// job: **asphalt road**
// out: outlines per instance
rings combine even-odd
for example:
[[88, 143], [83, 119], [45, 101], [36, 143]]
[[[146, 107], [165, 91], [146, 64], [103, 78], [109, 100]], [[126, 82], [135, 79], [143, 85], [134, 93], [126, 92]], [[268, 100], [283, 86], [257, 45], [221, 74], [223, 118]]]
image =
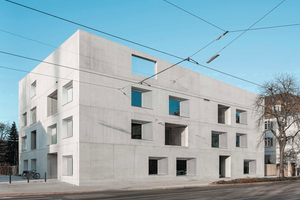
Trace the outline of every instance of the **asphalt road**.
[[142, 199], [161, 199], [165, 200], [174, 199], [199, 199], [208, 200], [212, 199], [216, 200], [220, 199], [241, 200], [252, 200], [261, 199], [278, 200], [282, 199], [289, 200], [300, 200], [300, 181], [288, 181], [284, 182], [262, 183], [251, 184], [231, 185], [213, 186], [193, 188], [168, 189], [160, 190], [143, 190], [133, 191], [129, 190], [125, 191], [118, 191], [114, 190], [110, 191], [80, 193], [51, 194], [45, 194], [20, 196], [0, 197], [0, 199], [23, 200], [66, 200], [101, 199], [119, 200]]

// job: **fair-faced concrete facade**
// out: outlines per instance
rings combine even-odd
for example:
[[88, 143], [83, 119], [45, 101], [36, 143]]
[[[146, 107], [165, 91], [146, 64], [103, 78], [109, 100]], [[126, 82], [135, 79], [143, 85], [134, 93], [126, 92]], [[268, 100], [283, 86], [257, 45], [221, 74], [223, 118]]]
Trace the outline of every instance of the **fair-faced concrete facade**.
[[[36, 159], [36, 169], [42, 174], [46, 171], [61, 180], [78, 185], [95, 185], [107, 182], [132, 181], [203, 180], [211, 181], [218, 180], [220, 175], [231, 178], [254, 177], [264, 177], [264, 150], [263, 145], [257, 146], [261, 134], [255, 128], [255, 117], [252, 112], [252, 102], [256, 95], [252, 93], [178, 66], [164, 72], [146, 81], [147, 84], [136, 84], [147, 77], [132, 73], [132, 56], [138, 56], [155, 62], [155, 73], [172, 66], [171, 63], [100, 37], [84, 31], [79, 30], [45, 60], [73, 68], [77, 70], [42, 63], [33, 70], [33, 72], [64, 78], [60, 79], [34, 74], [29, 74], [19, 83], [20, 97], [20, 141], [26, 134], [27, 138], [27, 151], [22, 151], [22, 143], [20, 142], [20, 171], [24, 170], [24, 160], [28, 161], [28, 169], [31, 169], [31, 159]], [[132, 106], [131, 99], [132, 89], [137, 89], [148, 92], [144, 108]], [[166, 145], [166, 127], [176, 134], [175, 129], [180, 135], [181, 146]], [[169, 102], [170, 98], [180, 99], [181, 116], [169, 115]], [[22, 117], [26, 111], [29, 120], [30, 110], [36, 106], [37, 120], [36, 124], [23, 126]], [[48, 117], [49, 105], [48, 96], [57, 90], [57, 113]], [[64, 104], [64, 87], [71, 79], [73, 84], [73, 97], [71, 102]], [[72, 117], [73, 123], [73, 133], [72, 137], [63, 138], [65, 134], [64, 121], [67, 117]], [[132, 139], [132, 123], [142, 124], [142, 139]], [[52, 139], [49, 129], [56, 123], [57, 143], [47, 145], [47, 140]], [[226, 108], [226, 116], [225, 123], [218, 123], [218, 109], [221, 105]], [[152, 158], [157, 161], [157, 175], [149, 175], [149, 162]], [[177, 176], [177, 160], [184, 162], [186, 175]], [[30, 150], [31, 133], [36, 130], [37, 149]], [[218, 134], [220, 147], [212, 147], [212, 132]], [[36, 96], [31, 98], [29, 88], [36, 79]], [[235, 122], [237, 109], [241, 114], [240, 123]], [[245, 161], [249, 167], [249, 172], [244, 175], [244, 165]], [[237, 134], [243, 142], [237, 147]], [[174, 84], [170, 81], [175, 79], [185, 75]], [[66, 169], [71, 165], [73, 169]]]

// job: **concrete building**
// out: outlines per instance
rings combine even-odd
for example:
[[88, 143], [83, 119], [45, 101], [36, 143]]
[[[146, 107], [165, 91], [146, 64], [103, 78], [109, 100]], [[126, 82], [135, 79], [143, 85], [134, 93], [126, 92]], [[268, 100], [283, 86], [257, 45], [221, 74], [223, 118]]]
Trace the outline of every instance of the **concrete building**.
[[[41, 63], [19, 83], [20, 120], [20, 170], [33, 168], [43, 175], [46, 171], [48, 177], [79, 185], [95, 185], [107, 182], [136, 181], [206, 180], [211, 181], [225, 178], [264, 177], [264, 146], [256, 147], [261, 134], [256, 131], [251, 105], [256, 95], [252, 93], [178, 66], [174, 67], [139, 84], [145, 78], [171, 66], [171, 63], [81, 30], [79, 30], [44, 60], [61, 66]], [[182, 76], [176, 83], [172, 81]]]

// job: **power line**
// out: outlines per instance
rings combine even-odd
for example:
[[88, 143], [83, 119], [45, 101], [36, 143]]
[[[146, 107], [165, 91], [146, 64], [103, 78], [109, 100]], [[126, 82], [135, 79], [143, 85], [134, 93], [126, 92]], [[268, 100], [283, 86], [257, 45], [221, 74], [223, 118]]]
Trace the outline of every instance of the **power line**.
[[48, 64], [57, 66], [73, 70], [80, 71], [87, 73], [88, 73], [101, 76], [114, 79], [125, 81], [132, 82], [133, 84], [133, 81], [129, 81], [124, 79], [113, 77], [105, 74], [97, 73], [81, 69], [74, 68], [69, 66], [63, 65], [58, 64], [50, 62], [37, 59], [24, 56], [16, 54], [13, 54], [8, 52], [0, 51], [0, 53], [12, 56], [21, 58], [25, 59], [39, 62]]
[[[67, 52], [84, 57], [86, 57], [86, 58], [102, 62], [104, 61], [98, 59], [92, 58], [88, 56], [84, 55], [71, 51], [67, 50], [57, 46], [52, 46], [54, 45], [49, 44], [33, 39], [27, 37], [14, 33], [1, 29], [0, 30], [0, 31], [8, 34], [14, 35], [14, 36], [34, 42], [44, 45], [60, 50]], [[145, 75], [145, 76], [149, 76], [151, 74], [147, 74], [137, 70], [132, 70], [133, 71], [138, 72]], [[115, 66], [126, 69], [126, 70], [130, 70], [131, 72], [131, 69], [129, 69], [125, 67], [119, 65], [115, 65]]]
[[[274, 26], [264, 27], [249, 29], [248, 30], [248, 31], [259, 30], [267, 29], [280, 28], [286, 27], [299, 26], [300, 24], [300, 23], [296, 23], [298, 24], [292, 24], [282, 25]], [[248, 29], [241, 29], [243, 30], [237, 30], [229, 31], [229, 33], [238, 32], [244, 31]]]
[[84, 25], [80, 23], [75, 22], [71, 20], [66, 19], [52, 14], [39, 10], [25, 5], [14, 2], [9, 0], [4, 0], [6, 1], [13, 4], [29, 9], [46, 15], [62, 20], [79, 26], [95, 31], [112, 37], [128, 42], [145, 48], [162, 53], [166, 55], [168, 55], [179, 59], [183, 59], [184, 58], [179, 57], [169, 53], [153, 48], [136, 42], [120, 37], [103, 31], [93, 28], [89, 26]]
[[77, 82], [82, 83], [88, 84], [91, 85], [103, 87], [112, 89], [116, 89], [116, 90], [119, 88], [113, 88], [115, 87], [108, 86], [97, 84], [92, 83], [88, 82], [82, 81], [71, 79], [61, 77], [57, 76], [54, 76], [46, 74], [39, 73], [31, 71], [19, 69], [9, 67], [1, 66], [0, 67], [0, 68], [9, 70], [22, 72], [32, 74], [48, 77], [60, 79], [64, 80]]
[[202, 18], [201, 18], [198, 16], [180, 7], [166, 0], [162, 0], [169, 4], [187, 13], [201, 20], [202, 21], [206, 22], [207, 24], [211, 24], [210, 25], [215, 27], [216, 28], [225, 32], [226, 30], [223, 29], [218, 26], [215, 25], [211, 23], [206, 20], [205, 20]]
[[[29, 7], [15, 2], [8, 0], [4, 0], [6, 1], [25, 8], [41, 13], [58, 19], [71, 23], [76, 25], [81, 26], [94, 31], [102, 33], [108, 35], [112, 37], [118, 38], [118, 39], [126, 41], [130, 43], [136, 44], [136, 45], [156, 51], [173, 57], [183, 60], [184, 58], [168, 53], [160, 50], [155, 49], [151, 47], [128, 40], [114, 35], [90, 27], [76, 22], [59, 17], [45, 12], [40, 10]], [[43, 61], [26, 57], [22, 56], [18, 56], [23, 58], [37, 61], [46, 63], [48, 62], [44, 61]], [[223, 74], [228, 75], [228, 73], [222, 72], [218, 70], [215, 70], [212, 68], [205, 66], [205, 68], [213, 70]], [[52, 63], [48, 63], [49, 64], [60, 65]], [[244, 80], [240, 78], [239, 78], [237, 79]], [[5, 52], [0, 52], [0, 53], [4, 53]], [[233, 77], [237, 77], [235, 76], [230, 76]], [[191, 62], [195, 64], [197, 63]], [[15, 56], [16, 56], [18, 55], [13, 55]], [[86, 72], [90, 73], [87, 71], [86, 71]], [[5, 53], [7, 54], [6, 51]], [[10, 54], [12, 55], [14, 54]], [[248, 80], [247, 82], [249, 82]]]
[[262, 17], [248, 28], [248, 29], [245, 30], [239, 35], [230, 42], [215, 54], [216, 55], [222, 51], [227, 47], [230, 45], [245, 33], [255, 25], [268, 15], [273, 11], [285, 1], [286, 0], [284, 0], [282, 1], [271, 10]]

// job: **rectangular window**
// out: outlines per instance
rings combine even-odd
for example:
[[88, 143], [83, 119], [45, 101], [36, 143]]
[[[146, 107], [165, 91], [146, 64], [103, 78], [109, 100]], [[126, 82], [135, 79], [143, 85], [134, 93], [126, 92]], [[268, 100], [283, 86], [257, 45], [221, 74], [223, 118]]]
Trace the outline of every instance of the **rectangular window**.
[[163, 157], [149, 157], [149, 175], [155, 175], [159, 174], [160, 175], [164, 175], [168, 174], [168, 162], [167, 158]]
[[256, 160], [244, 160], [244, 174], [256, 174]]
[[[132, 72], [133, 74], [137, 74], [142, 76], [149, 77], [155, 74], [156, 72], [156, 62], [154, 61], [148, 60], [150, 59], [143, 58], [136, 56], [132, 55]], [[156, 76], [151, 77], [154, 78], [156, 78]]]
[[28, 170], [28, 160], [24, 160], [23, 167], [24, 172], [25, 171]]
[[236, 123], [243, 124], [247, 124], [247, 112], [242, 110], [238, 110], [237, 108], [236, 113]]
[[276, 164], [275, 156], [271, 155], [265, 155], [265, 164]]
[[165, 145], [182, 146], [188, 146], [188, 129], [186, 125], [176, 124], [165, 123]]
[[275, 110], [280, 112], [281, 110], [281, 105], [279, 104], [280, 105], [276, 105], [272, 108]]
[[71, 155], [66, 155], [68, 156], [63, 156], [63, 176], [72, 176], [73, 174], [73, 156]]
[[55, 124], [53, 125], [48, 127], [48, 140], [47, 144], [49, 145], [53, 144], [57, 144], [57, 125]]
[[37, 138], [36, 131], [32, 131], [31, 134], [31, 150], [37, 149]]
[[222, 105], [218, 105], [218, 123], [225, 124], [230, 124], [230, 107]]
[[31, 112], [31, 124], [32, 124], [36, 123], [37, 119], [37, 108], [35, 107], [33, 108], [32, 108], [30, 112]]
[[31, 159], [31, 169], [37, 170], [37, 165], [36, 164], [37, 160], [35, 159]]
[[273, 147], [273, 138], [271, 137], [266, 137], [265, 140], [265, 147], [269, 147], [267, 148], [272, 147]]
[[132, 120], [131, 125], [131, 138], [133, 139], [137, 139], [152, 140], [152, 124], [151, 122], [136, 120]]
[[36, 89], [37, 83], [36, 85], [36, 80], [31, 84], [31, 88], [30, 95], [31, 93], [31, 98], [35, 96], [36, 94]]
[[131, 98], [131, 104], [132, 106], [148, 108], [152, 108], [152, 91], [138, 88], [134, 87], [132, 87]]
[[274, 130], [274, 122], [272, 121], [265, 121], [265, 130]]
[[180, 116], [189, 117], [189, 100], [176, 97], [170, 96], [169, 97], [169, 114], [172, 115]]
[[23, 136], [25, 137], [22, 137], [22, 151], [26, 151], [27, 149], [27, 136]]
[[68, 138], [73, 136], [73, 117], [71, 117], [73, 116], [69, 117], [63, 120], [63, 138]]
[[227, 133], [225, 132], [220, 132], [212, 131], [211, 140], [212, 147], [217, 148], [227, 148]]
[[177, 176], [186, 175], [196, 175], [196, 159], [194, 158], [177, 158], [176, 161], [176, 174]]
[[27, 124], [27, 112], [25, 112], [22, 116], [23, 126], [26, 126]]
[[71, 102], [73, 99], [73, 81], [70, 81], [70, 82], [63, 86], [63, 104], [65, 104]]
[[247, 147], [247, 134], [245, 134], [237, 133], [236, 136], [236, 147], [240, 147], [245, 148]]
[[47, 117], [48, 117], [57, 113], [58, 109], [57, 110], [58, 104], [57, 106], [58, 97], [57, 90], [56, 90], [47, 97]]

